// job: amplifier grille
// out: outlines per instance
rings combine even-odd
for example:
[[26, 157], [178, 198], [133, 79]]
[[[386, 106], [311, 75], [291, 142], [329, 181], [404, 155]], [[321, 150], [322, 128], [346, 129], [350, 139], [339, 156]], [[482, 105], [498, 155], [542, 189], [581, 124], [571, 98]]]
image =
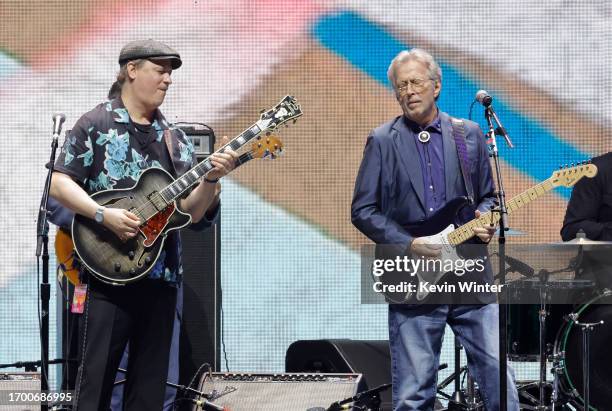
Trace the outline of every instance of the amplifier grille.
[[274, 411], [305, 411], [310, 408], [319, 407], [326, 409], [334, 402], [356, 395], [358, 383], [361, 379], [361, 374], [240, 374], [212, 373], [212, 381], [207, 373], [200, 382], [200, 391], [213, 395], [211, 401], [220, 406], [228, 407], [232, 411], [255, 411], [259, 410]]

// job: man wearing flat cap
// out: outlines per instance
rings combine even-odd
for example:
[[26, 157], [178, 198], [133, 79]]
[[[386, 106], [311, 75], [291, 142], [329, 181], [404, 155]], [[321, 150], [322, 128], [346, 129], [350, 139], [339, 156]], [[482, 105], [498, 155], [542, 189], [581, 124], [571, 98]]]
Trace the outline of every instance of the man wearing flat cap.
[[[193, 147], [183, 132], [169, 125], [159, 109], [172, 82], [171, 73], [182, 65], [180, 55], [166, 44], [150, 39], [131, 42], [124, 46], [119, 55], [120, 69], [113, 87], [117, 92], [117, 97], [98, 105], [79, 119], [68, 136], [56, 163], [51, 185], [51, 195], [72, 211], [95, 220], [124, 241], [137, 237], [140, 219], [128, 210], [100, 206], [90, 195], [102, 190], [130, 188], [136, 183], [143, 170], [152, 167], [161, 167], [176, 178], [192, 168], [196, 163]], [[124, 410], [162, 410], [176, 302], [176, 289], [182, 275], [180, 235], [174, 230], [168, 235], [156, 264], [145, 279], [122, 286], [109, 285], [82, 271], [80, 280], [88, 286], [85, 308], [81, 320], [81, 361], [75, 389], [74, 410], [108, 410], [115, 376], [125, 346], [129, 341], [130, 353], [124, 396]], [[236, 153], [228, 151], [210, 156], [214, 167], [196, 187], [179, 201], [179, 208], [191, 215], [193, 222], [198, 222], [216, 199], [218, 180], [235, 167]]]

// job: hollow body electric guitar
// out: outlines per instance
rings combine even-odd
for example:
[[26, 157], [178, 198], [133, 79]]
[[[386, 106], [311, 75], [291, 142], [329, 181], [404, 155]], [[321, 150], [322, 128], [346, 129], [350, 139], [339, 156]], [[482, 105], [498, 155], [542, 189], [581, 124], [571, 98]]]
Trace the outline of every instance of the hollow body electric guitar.
[[[58, 229], [56, 235], [54, 244], [57, 263], [60, 270], [67, 277], [68, 281], [74, 285], [80, 284], [79, 271], [81, 264], [76, 254], [73, 240], [70, 232], [62, 229]], [[249, 150], [239, 156], [237, 160], [237, 166], [244, 164], [249, 161], [257, 158], [273, 160], [283, 153], [283, 145], [280, 139], [273, 135], [267, 136], [263, 141], [256, 140], [252, 142]]]
[[[208, 157], [176, 180], [167, 172], [159, 168], [151, 168], [144, 171], [132, 188], [101, 191], [90, 196], [99, 204], [111, 208], [122, 208], [135, 214], [140, 218], [141, 222], [137, 236], [127, 241], [122, 241], [111, 231], [89, 218], [76, 214], [72, 225], [72, 237], [75, 249], [82, 264], [96, 277], [101, 281], [117, 285], [124, 285], [145, 277], [155, 264], [159, 256], [168, 233], [186, 226], [191, 222], [191, 216], [178, 209], [177, 201], [187, 190], [198, 183], [199, 179], [214, 168]], [[265, 135], [281, 125], [302, 115], [300, 106], [292, 96], [286, 96], [273, 108], [262, 113], [259, 120], [216, 152], [222, 152], [229, 147], [236, 152], [251, 141], [251, 157], [275, 156], [279, 148], [277, 143]]]
[[[405, 227], [413, 237], [424, 237], [428, 243], [441, 245], [441, 255], [435, 259], [442, 261], [457, 261], [461, 259], [457, 251], [457, 247], [475, 236], [472, 228], [494, 225], [499, 221], [500, 217], [499, 213], [489, 211], [457, 228], [452, 222], [459, 211], [467, 205], [467, 198], [461, 197], [451, 201], [427, 221], [421, 224]], [[382, 284], [395, 286], [404, 282], [414, 284], [413, 291], [383, 291], [387, 300], [392, 303], [400, 303], [423, 304], [430, 294], [430, 287], [439, 283], [448, 272], [431, 270], [418, 270], [414, 273], [391, 271], [386, 272], [378, 279]], [[510, 214], [537, 199], [556, 187], [562, 186], [571, 187], [583, 177], [593, 178], [597, 173], [597, 167], [589, 162], [575, 166], [568, 167], [555, 171], [550, 178], [524, 191], [507, 202], [507, 212]], [[377, 257], [389, 258], [388, 251], [384, 247], [377, 247]], [[427, 287], [420, 286], [426, 283]]]

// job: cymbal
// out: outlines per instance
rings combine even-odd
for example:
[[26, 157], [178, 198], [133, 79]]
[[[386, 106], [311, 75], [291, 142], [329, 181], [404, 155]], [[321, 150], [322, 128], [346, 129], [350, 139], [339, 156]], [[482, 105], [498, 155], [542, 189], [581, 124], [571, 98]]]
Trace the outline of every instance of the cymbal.
[[549, 279], [545, 281], [541, 281], [537, 274], [535, 276], [512, 281], [507, 283], [508, 288], [542, 288], [567, 289], [588, 288], [594, 286], [594, 280], [578, 279]]
[[587, 239], [587, 238], [580, 237], [568, 241], [537, 245], [540, 247], [559, 250], [571, 250], [580, 248], [586, 251], [595, 251], [599, 250], [604, 251], [608, 251], [610, 246], [612, 246], [612, 242], [606, 241], [600, 241]]
[[550, 245], [565, 246], [594, 246], [599, 245], [603, 246], [608, 245], [612, 245], [612, 242], [608, 241], [604, 241], [592, 240], [582, 237], [578, 237], [568, 241], [562, 242], [553, 243]]

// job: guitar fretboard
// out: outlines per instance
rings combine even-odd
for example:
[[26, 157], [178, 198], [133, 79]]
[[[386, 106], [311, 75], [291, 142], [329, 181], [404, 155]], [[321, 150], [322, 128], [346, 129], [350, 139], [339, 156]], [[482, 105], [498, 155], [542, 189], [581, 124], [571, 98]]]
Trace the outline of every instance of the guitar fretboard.
[[[452, 231], [448, 236], [449, 243], [456, 246], [466, 241], [475, 236], [473, 229], [479, 227], [484, 227], [496, 224], [500, 218], [500, 213], [494, 213], [489, 211]], [[544, 181], [524, 191], [507, 202], [507, 212], [510, 214], [535, 200], [553, 189], [555, 187], [551, 182], [551, 178]]]
[[[210, 161], [210, 156], [204, 160], [195, 166], [162, 190], [161, 189], [160, 193], [166, 203], [170, 203], [178, 198], [188, 189], [197, 183], [198, 180], [214, 168]], [[263, 131], [255, 124], [233, 139], [226, 145], [216, 151], [216, 153], [223, 153], [229, 146], [233, 151], [237, 151], [255, 137]]]
[[[214, 168], [209, 156], [167, 186], [158, 191], [154, 191], [147, 196], [147, 201], [137, 209], [133, 210], [145, 222], [166, 208], [183, 195], [186, 191], [197, 183], [199, 179], [203, 177]], [[275, 106], [269, 110], [262, 112], [259, 120], [214, 153], [223, 153], [229, 148], [236, 152], [256, 137], [265, 132], [270, 131], [291, 120], [296, 121], [302, 114], [301, 108], [294, 97], [287, 95]], [[263, 150], [262, 156], [268, 154], [277, 149], [278, 145], [270, 149], [266, 148], [271, 139], [267, 139], [266, 144], [257, 144]], [[239, 157], [238, 163], [245, 162], [254, 157], [249, 155]]]

